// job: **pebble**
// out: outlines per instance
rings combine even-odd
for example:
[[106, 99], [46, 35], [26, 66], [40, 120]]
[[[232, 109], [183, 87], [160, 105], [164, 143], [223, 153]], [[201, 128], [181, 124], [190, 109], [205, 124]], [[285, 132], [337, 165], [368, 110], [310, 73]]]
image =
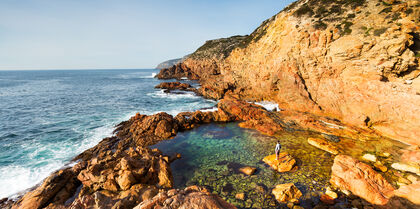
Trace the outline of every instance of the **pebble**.
[[235, 195], [235, 198], [240, 200], [244, 200], [245, 198], [245, 194], [243, 193], [239, 193]]
[[387, 167], [383, 165], [380, 161], [376, 161], [378, 162], [374, 163], [374, 166], [378, 169], [383, 172], [385, 172], [389, 169]]
[[336, 192], [335, 194], [335, 192], [331, 190], [332, 189], [328, 187], [325, 193], [327, 195], [333, 199], [336, 199], [338, 196]]

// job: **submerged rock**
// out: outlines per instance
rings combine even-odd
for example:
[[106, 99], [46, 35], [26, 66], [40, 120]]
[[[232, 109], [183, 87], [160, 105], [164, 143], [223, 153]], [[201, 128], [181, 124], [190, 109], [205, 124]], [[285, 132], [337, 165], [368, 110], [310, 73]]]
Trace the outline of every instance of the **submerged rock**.
[[416, 164], [397, 163], [394, 163], [390, 166], [393, 168], [397, 170], [409, 172], [414, 173], [418, 175], [420, 175], [420, 166]]
[[333, 145], [328, 141], [324, 139], [318, 138], [308, 138], [308, 143], [318, 148], [328, 152], [332, 154], [337, 155], [339, 152], [338, 148]]
[[275, 154], [267, 156], [263, 159], [263, 163], [264, 162], [274, 169], [279, 172], [285, 172], [290, 171], [296, 167], [296, 161], [291, 155], [286, 152], [283, 152], [279, 154], [279, 159], [277, 160]]
[[287, 183], [289, 184], [282, 184], [276, 185], [276, 186], [272, 191], [273, 194], [278, 202], [284, 203], [289, 201], [293, 199], [297, 199], [298, 200], [302, 195], [301, 191], [292, 183]]
[[375, 171], [368, 165], [357, 160], [349, 156], [343, 155], [337, 155], [334, 160], [330, 182], [332, 184], [343, 190], [349, 190], [354, 194], [364, 199], [373, 204], [381, 205], [385, 205], [393, 194], [394, 188], [379, 174]]
[[243, 200], [245, 199], [245, 194], [243, 193], [237, 193], [235, 196], [236, 199]]
[[376, 162], [377, 159], [375, 155], [367, 153], [365, 154], [361, 157], [365, 160], [373, 162]]
[[239, 171], [247, 175], [253, 175], [256, 171], [257, 169], [255, 167], [245, 166], [247, 167], [243, 167], [239, 169]]

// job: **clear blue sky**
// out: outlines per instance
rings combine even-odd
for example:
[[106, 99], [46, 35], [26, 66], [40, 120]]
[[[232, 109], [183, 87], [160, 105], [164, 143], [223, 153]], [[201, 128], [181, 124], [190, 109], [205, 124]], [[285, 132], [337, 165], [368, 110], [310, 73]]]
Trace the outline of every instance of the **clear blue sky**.
[[77, 69], [132, 68], [153, 68], [159, 63], [166, 60], [179, 57], [191, 53], [207, 40], [235, 35], [242, 35], [251, 33], [261, 22], [277, 13], [293, 1], [289, 0], [168, 0], [143, 1], [139, 0], [4, 0], [0, 0], [0, 70], [27, 69]]

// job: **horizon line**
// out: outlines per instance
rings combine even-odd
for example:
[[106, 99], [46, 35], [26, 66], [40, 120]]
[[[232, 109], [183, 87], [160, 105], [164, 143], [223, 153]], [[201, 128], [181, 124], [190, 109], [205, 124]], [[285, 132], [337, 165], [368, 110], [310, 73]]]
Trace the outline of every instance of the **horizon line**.
[[41, 69], [37, 69], [33, 68], [35, 69], [0, 69], [0, 71], [52, 71], [56, 70], [57, 71], [74, 70], [160, 70], [156, 68], [55, 68]]

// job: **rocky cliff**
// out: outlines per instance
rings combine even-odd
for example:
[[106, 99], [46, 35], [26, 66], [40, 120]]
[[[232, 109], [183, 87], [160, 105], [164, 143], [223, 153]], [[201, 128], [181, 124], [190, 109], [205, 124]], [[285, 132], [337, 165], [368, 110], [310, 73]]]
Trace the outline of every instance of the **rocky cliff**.
[[181, 62], [182, 60], [182, 58], [176, 58], [178, 59], [174, 59], [168, 60], [157, 65], [156, 68], [157, 69], [161, 69], [168, 68]]
[[411, 144], [420, 144], [420, 114], [415, 114], [420, 111], [420, 80], [419, 76], [420, 42], [419, 36], [420, 2], [416, 0], [374, 0], [370, 1], [360, 0], [299, 0], [265, 22], [250, 35], [209, 41], [181, 63], [168, 69], [163, 69], [157, 78], [177, 78], [186, 76], [192, 79], [199, 79], [202, 85], [200, 92], [205, 96], [217, 99], [223, 98], [227, 94], [232, 94], [247, 100], [269, 100], [277, 102], [281, 108], [336, 118], [347, 124], [373, 130], [383, 135]]

